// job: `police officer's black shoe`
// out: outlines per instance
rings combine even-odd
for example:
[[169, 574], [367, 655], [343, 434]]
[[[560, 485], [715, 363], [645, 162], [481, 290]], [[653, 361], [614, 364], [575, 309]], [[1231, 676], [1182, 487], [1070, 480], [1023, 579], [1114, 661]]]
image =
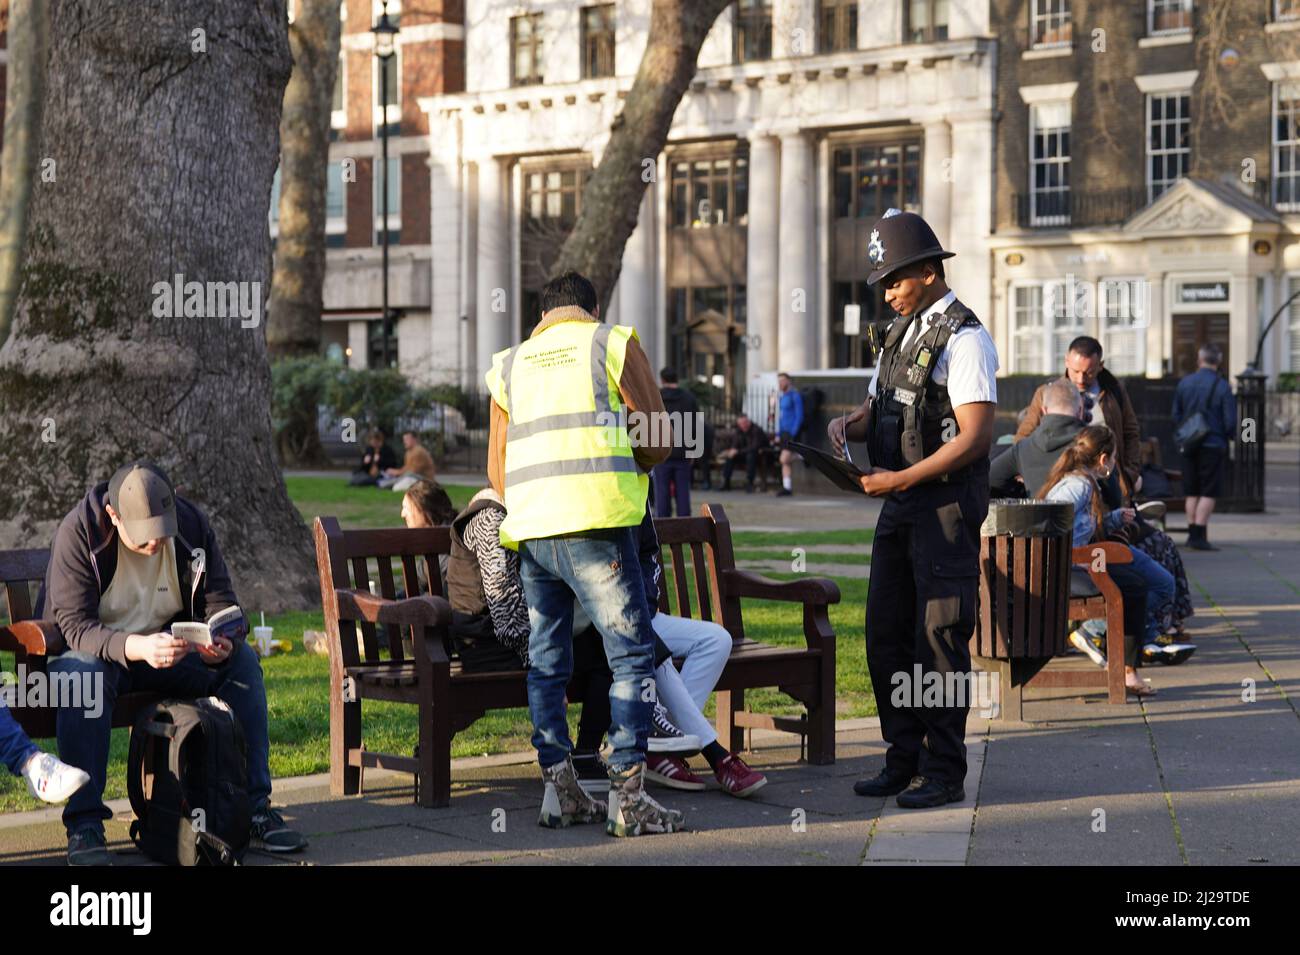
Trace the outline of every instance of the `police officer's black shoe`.
[[854, 785], [854, 793], [860, 796], [877, 797], [886, 797], [901, 793], [908, 787], [910, 775], [891, 772], [887, 769], [882, 769], [875, 777], [857, 781]]
[[966, 798], [963, 786], [951, 786], [936, 780], [917, 775], [898, 796], [896, 802], [901, 808], [928, 808], [941, 806], [951, 802], [960, 802]]

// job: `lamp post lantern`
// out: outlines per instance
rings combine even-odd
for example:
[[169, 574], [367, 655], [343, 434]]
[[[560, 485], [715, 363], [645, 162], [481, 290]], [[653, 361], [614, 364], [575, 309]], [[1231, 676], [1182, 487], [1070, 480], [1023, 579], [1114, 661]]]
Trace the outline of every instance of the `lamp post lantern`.
[[383, 0], [381, 16], [373, 28], [375, 55], [379, 63], [380, 87], [381, 184], [382, 229], [381, 234], [382, 262], [382, 316], [381, 323], [383, 368], [389, 368], [390, 362], [391, 318], [389, 304], [389, 201], [388, 189], [389, 179], [388, 156], [388, 64], [395, 54], [396, 36], [399, 29], [390, 18], [387, 9], [387, 0]]

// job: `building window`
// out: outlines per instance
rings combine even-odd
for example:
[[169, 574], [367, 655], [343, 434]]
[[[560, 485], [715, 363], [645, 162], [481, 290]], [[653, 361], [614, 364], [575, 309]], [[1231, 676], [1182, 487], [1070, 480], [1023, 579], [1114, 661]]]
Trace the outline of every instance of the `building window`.
[[383, 176], [384, 166], [381, 159], [377, 157], [373, 165], [375, 170], [373, 198], [375, 245], [382, 244], [384, 183], [387, 183], [389, 244], [397, 244], [400, 240], [401, 214], [401, 156], [390, 156], [387, 162], [387, 176]]
[[1064, 46], [1072, 43], [1072, 29], [1070, 0], [1032, 0], [1031, 11], [1031, 45], [1035, 47]]
[[[1287, 352], [1288, 364], [1286, 370], [1293, 372], [1300, 373], [1300, 298], [1290, 304], [1287, 317], [1288, 345]], [[1283, 301], [1296, 291], [1300, 284], [1300, 275], [1293, 274], [1287, 276]]]
[[1147, 9], [1148, 20], [1147, 25], [1148, 35], [1170, 34], [1189, 31], [1192, 29], [1192, 0], [1148, 0]]
[[1043, 346], [1044, 316], [1043, 285], [1020, 285], [1014, 287], [1011, 298], [1011, 319], [1010, 323], [1012, 352], [1011, 373], [1016, 374], [1041, 373], [1044, 369], [1045, 350]]
[[819, 5], [818, 34], [818, 49], [822, 54], [856, 49], [858, 44], [858, 0], [820, 0]]
[[675, 287], [669, 289], [668, 331], [670, 336], [669, 357], [671, 365], [689, 375], [689, 381], [709, 385], [719, 390], [724, 408], [735, 408], [739, 397], [743, 395], [745, 376], [745, 346], [742, 339], [746, 326], [746, 286], [742, 284]]
[[[342, 162], [330, 162], [327, 167], [327, 188], [325, 208], [326, 218], [326, 246], [331, 247], [341, 247], [344, 243], [346, 228], [346, 213], [344, 193], [343, 168]], [[272, 237], [278, 236], [279, 209], [281, 194], [281, 171], [278, 167], [273, 178], [269, 209], [269, 224]]]
[[[384, 367], [383, 356], [383, 321], [378, 319], [366, 321], [367, 343], [367, 368], [380, 369]], [[397, 316], [395, 310], [390, 308], [390, 331], [388, 342], [389, 368], [400, 368], [398, 355], [399, 339], [397, 332]]]
[[377, 65], [373, 72], [374, 78], [374, 92], [376, 136], [382, 135], [384, 125], [389, 136], [400, 135], [401, 109], [401, 68], [402, 52], [398, 47], [393, 55], [382, 61], [372, 56]]
[[1190, 163], [1190, 92], [1176, 93], [1148, 94], [1147, 99], [1147, 114], [1148, 202], [1152, 202], [1179, 179], [1188, 175]]
[[840, 219], [877, 219], [891, 207], [907, 211], [920, 211], [920, 143], [863, 144], [834, 148], [832, 152], [834, 216]]
[[1063, 282], [1050, 282], [1017, 284], [1012, 287], [1009, 303], [1012, 356], [1011, 372], [1015, 374], [1049, 374], [1063, 367], [1069, 342], [1085, 332], [1081, 304], [1086, 305], [1087, 297], [1082, 295], [1082, 301], [1071, 301], [1069, 296], [1088, 286], [1070, 286]]
[[609, 3], [582, 8], [580, 31], [582, 55], [582, 75], [584, 79], [614, 76], [615, 72], [615, 4]]
[[906, 42], [919, 43], [940, 41], [948, 39], [949, 5], [948, 0], [909, 0], [905, 5], [907, 13], [907, 21], [904, 32]]
[[1300, 0], [1275, 0], [1274, 7], [1274, 20], [1278, 22], [1289, 21], [1300, 19]]
[[772, 0], [738, 0], [734, 10], [733, 33], [734, 46], [733, 59], [737, 64], [772, 59]]
[[1069, 101], [1035, 103], [1030, 106], [1030, 223], [1035, 226], [1066, 225], [1070, 223], [1070, 192], [1069, 177], [1071, 110]]
[[511, 86], [535, 85], [543, 83], [542, 70], [543, 41], [542, 34], [542, 13], [533, 13], [510, 18], [511, 69]]
[[1277, 208], [1286, 211], [1300, 210], [1300, 83], [1294, 82], [1274, 83], [1274, 111], [1273, 162], [1275, 190], [1273, 199]]
[[559, 252], [581, 212], [583, 192], [591, 172], [590, 161], [584, 157], [546, 166], [526, 165], [521, 169], [522, 187], [522, 211], [520, 242], [521, 335], [526, 339], [540, 319], [540, 291]]
[[747, 225], [748, 199], [748, 163], [745, 157], [732, 156], [709, 159], [681, 160], [672, 162], [670, 169], [671, 220], [673, 228], [704, 228], [727, 225]]
[[1146, 281], [1139, 279], [1104, 279], [1099, 282], [1098, 294], [1103, 350], [1106, 357], [1106, 366], [1112, 373], [1122, 375], [1142, 375], [1145, 371], [1146, 328], [1149, 323]]

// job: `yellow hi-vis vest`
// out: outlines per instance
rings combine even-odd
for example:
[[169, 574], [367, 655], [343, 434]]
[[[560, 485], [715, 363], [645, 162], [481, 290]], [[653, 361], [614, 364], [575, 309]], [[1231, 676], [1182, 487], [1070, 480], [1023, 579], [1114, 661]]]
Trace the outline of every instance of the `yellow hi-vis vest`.
[[621, 377], [628, 340], [637, 334], [633, 328], [586, 321], [561, 321], [519, 345], [495, 354], [486, 381], [493, 398], [509, 416], [506, 440], [504, 484], [506, 515], [499, 532], [502, 545], [517, 550], [520, 541], [598, 529], [640, 525], [644, 515], [649, 480], [635, 462], [617, 382]]

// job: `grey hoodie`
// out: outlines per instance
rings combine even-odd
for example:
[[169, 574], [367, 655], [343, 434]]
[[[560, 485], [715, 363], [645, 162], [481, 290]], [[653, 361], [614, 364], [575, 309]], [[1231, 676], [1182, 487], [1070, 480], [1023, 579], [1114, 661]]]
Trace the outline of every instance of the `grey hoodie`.
[[1009, 488], [1016, 475], [1021, 475], [1028, 496], [1035, 497], [1061, 453], [1072, 443], [1085, 424], [1074, 416], [1058, 414], [1048, 414], [1043, 416], [1037, 428], [1026, 438], [1013, 445], [990, 464], [990, 485], [996, 494], [997, 488]]

